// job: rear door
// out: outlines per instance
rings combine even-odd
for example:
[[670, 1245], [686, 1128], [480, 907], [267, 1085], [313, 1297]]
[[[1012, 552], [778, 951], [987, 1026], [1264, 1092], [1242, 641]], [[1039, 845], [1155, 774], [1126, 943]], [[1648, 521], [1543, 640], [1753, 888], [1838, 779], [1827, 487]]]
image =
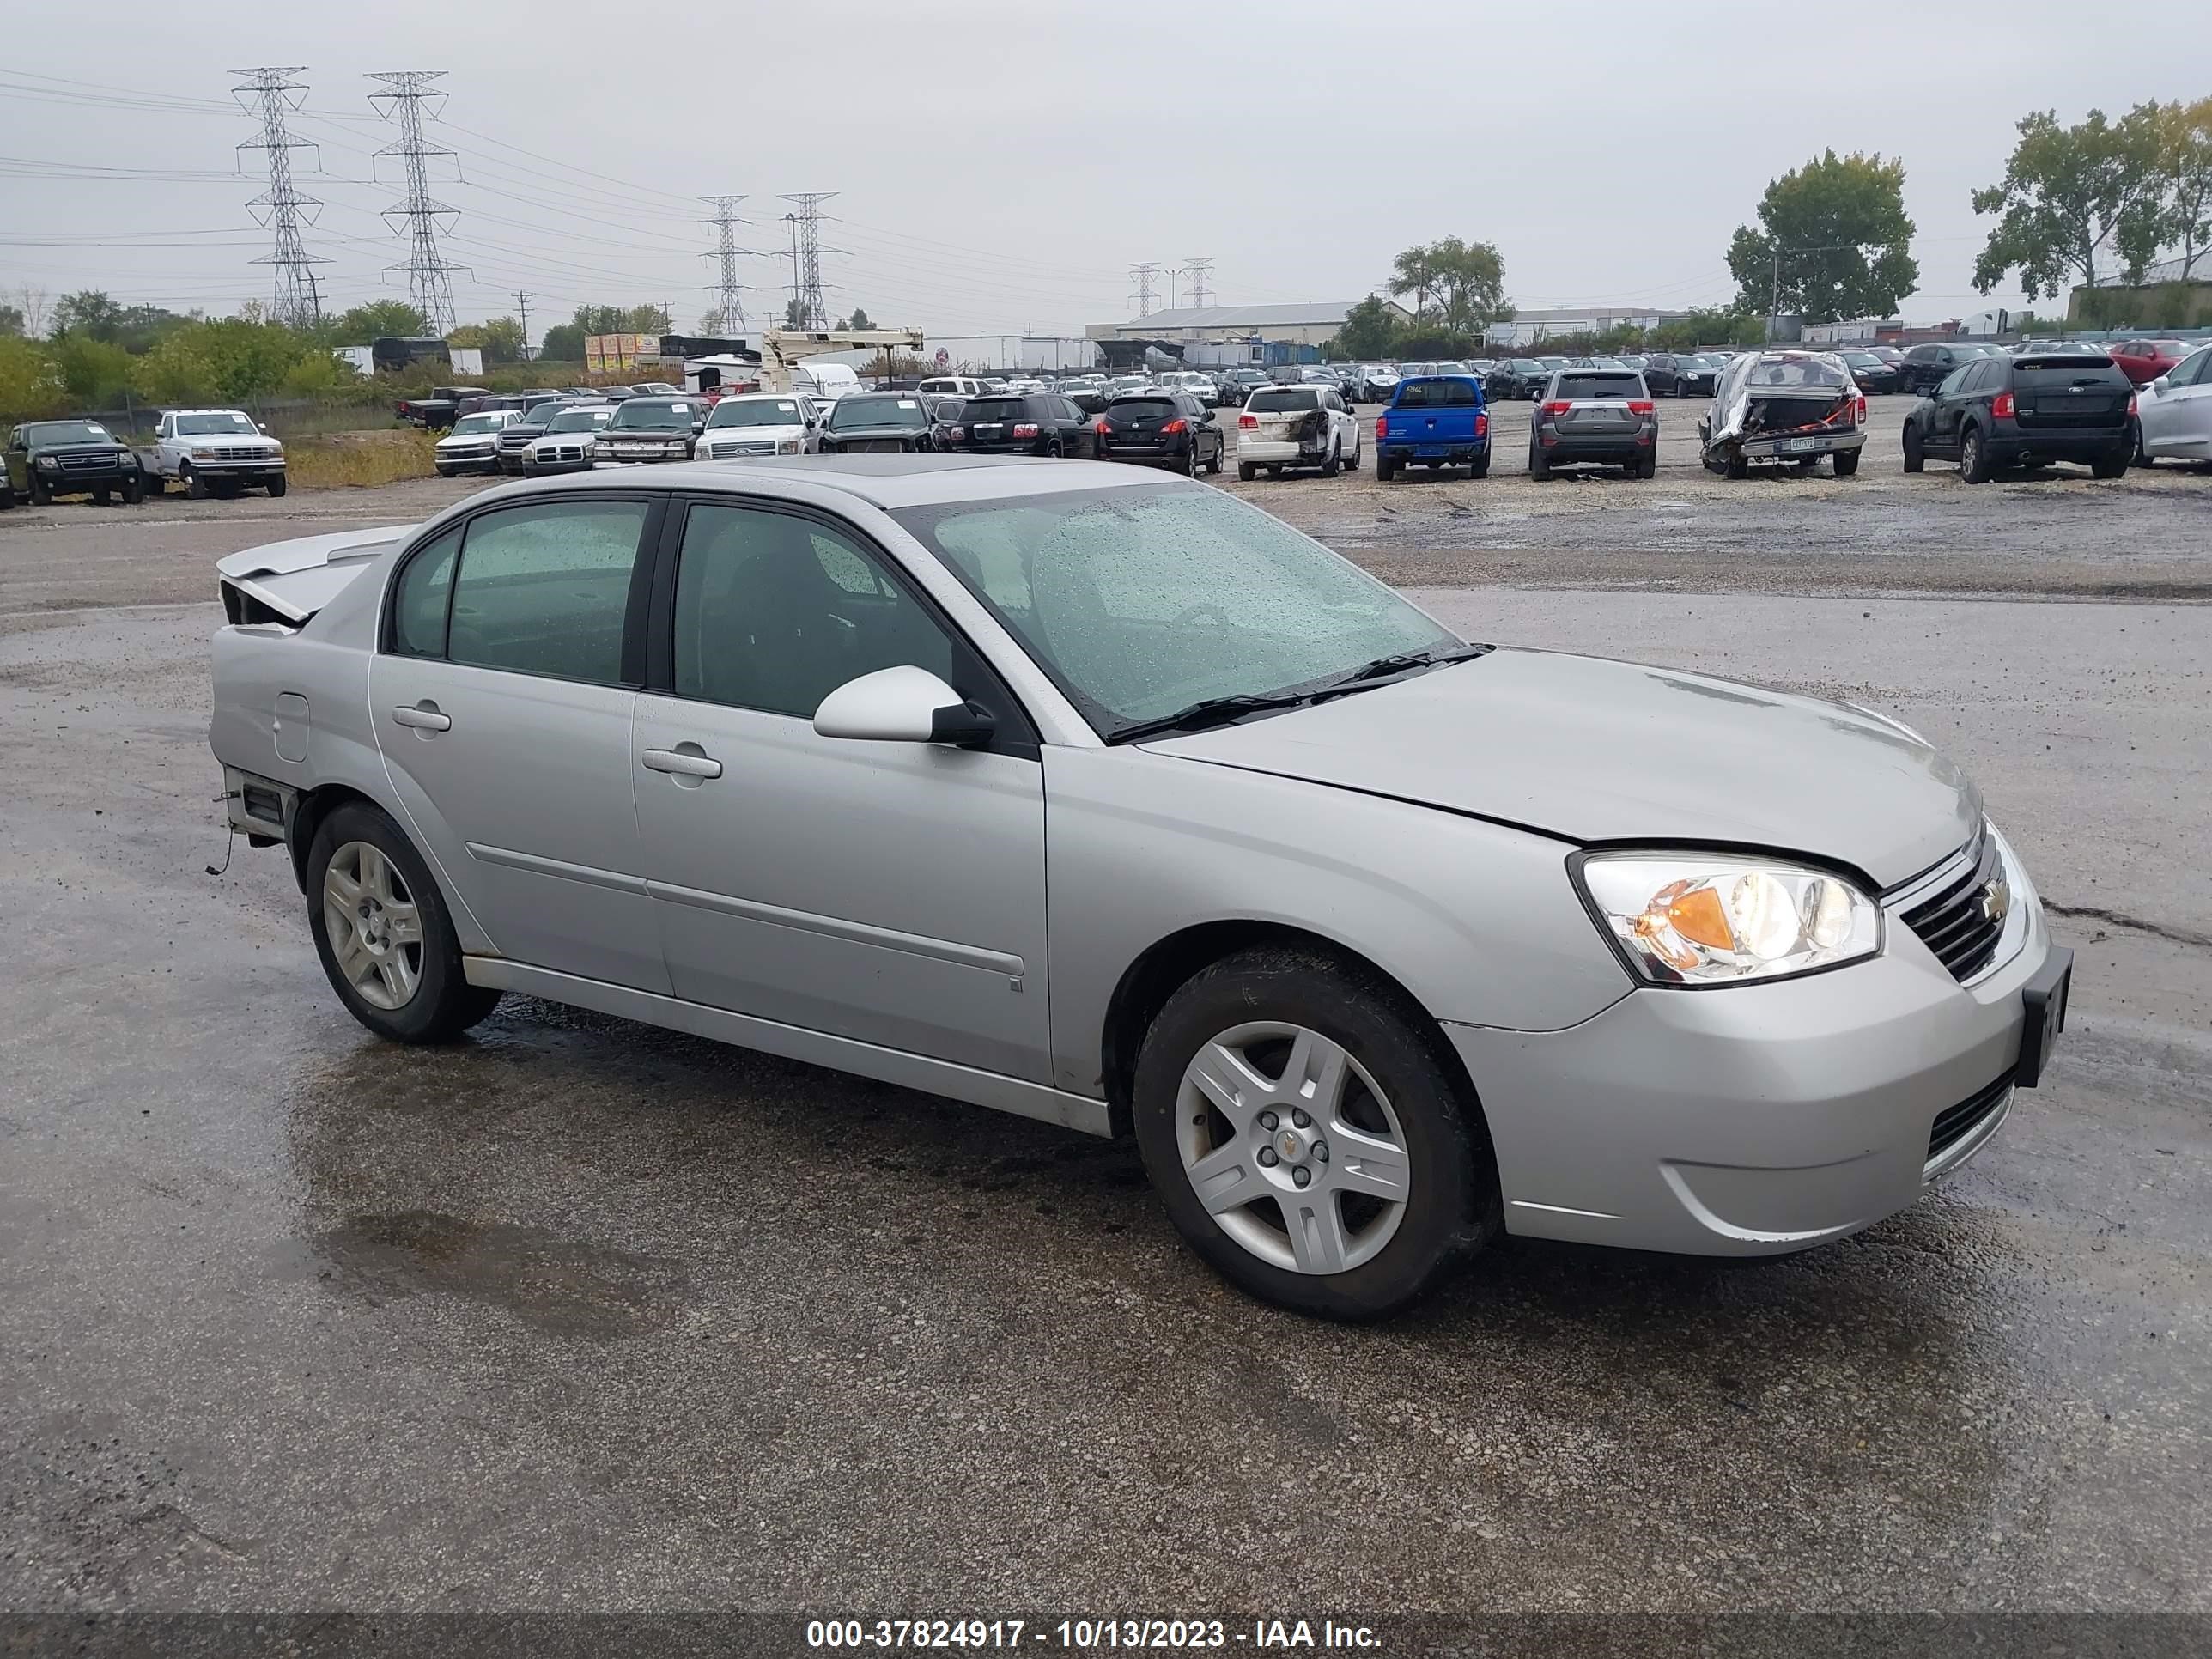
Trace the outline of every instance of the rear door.
[[646, 989], [667, 990], [658, 927], [641, 876], [630, 774], [635, 688], [642, 678], [645, 591], [639, 554], [662, 512], [654, 496], [594, 493], [587, 499], [537, 499], [477, 514], [410, 555], [397, 577], [383, 644], [368, 672], [374, 732], [392, 789], [418, 840], [503, 957], [534, 965]]

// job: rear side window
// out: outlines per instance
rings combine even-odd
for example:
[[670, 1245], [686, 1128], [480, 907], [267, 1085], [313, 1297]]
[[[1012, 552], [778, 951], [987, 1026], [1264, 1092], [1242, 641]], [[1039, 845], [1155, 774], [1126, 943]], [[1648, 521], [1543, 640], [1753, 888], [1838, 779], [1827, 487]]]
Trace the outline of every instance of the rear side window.
[[1319, 407], [1320, 392], [1312, 388], [1283, 388], [1255, 392], [1248, 402], [1247, 410], [1255, 412], [1299, 412], [1310, 410]]
[[420, 657], [441, 658], [446, 653], [447, 619], [453, 571], [462, 537], [459, 526], [441, 536], [411, 558], [402, 572], [392, 611], [392, 648], [397, 653]]
[[567, 502], [515, 507], [483, 514], [468, 526], [453, 597], [447, 654], [455, 663], [609, 684], [622, 684], [622, 641], [638, 545], [649, 508], [642, 501]]
[[1476, 388], [1471, 381], [1454, 380], [1429, 380], [1402, 383], [1397, 401], [1401, 407], [1427, 408], [1473, 405], [1480, 401]]
[[1642, 398], [1645, 395], [1640, 376], [1634, 374], [1567, 373], [1561, 375], [1553, 396], [1556, 399], [1611, 401]]

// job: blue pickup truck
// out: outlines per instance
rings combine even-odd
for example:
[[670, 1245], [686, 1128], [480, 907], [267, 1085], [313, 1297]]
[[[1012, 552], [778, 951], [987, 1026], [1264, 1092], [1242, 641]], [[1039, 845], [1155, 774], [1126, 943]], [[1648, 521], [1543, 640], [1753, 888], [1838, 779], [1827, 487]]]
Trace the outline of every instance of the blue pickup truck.
[[1389, 482], [1402, 466], [1416, 465], [1432, 469], [1463, 465], [1474, 479], [1487, 476], [1491, 458], [1491, 435], [1481, 382], [1473, 375], [1441, 375], [1406, 379], [1398, 385], [1394, 399], [1376, 422], [1376, 475], [1378, 482]]

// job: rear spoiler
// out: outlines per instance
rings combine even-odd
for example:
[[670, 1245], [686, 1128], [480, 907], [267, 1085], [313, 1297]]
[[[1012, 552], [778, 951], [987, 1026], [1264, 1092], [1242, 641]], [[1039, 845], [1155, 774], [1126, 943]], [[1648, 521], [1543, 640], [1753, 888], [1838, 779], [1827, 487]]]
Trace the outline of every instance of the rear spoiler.
[[275, 624], [295, 629], [308, 622], [364, 568], [418, 526], [405, 525], [357, 529], [278, 542], [228, 555], [216, 562], [226, 617], [233, 624]]

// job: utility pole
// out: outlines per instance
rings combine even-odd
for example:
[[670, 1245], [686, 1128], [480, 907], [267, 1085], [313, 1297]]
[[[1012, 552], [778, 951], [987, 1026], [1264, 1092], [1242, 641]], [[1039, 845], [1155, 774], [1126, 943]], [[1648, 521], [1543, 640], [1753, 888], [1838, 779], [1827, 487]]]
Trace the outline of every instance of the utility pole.
[[750, 222], [740, 219], [734, 210], [745, 198], [741, 195], [723, 195], [702, 198], [716, 210], [712, 223], [718, 232], [718, 247], [702, 257], [719, 259], [719, 282], [716, 287], [720, 319], [719, 333], [731, 336], [749, 326], [742, 300], [743, 283], [738, 279], [737, 261], [740, 255], [750, 256], [752, 251], [738, 247], [736, 240], [736, 226]]
[[1210, 257], [1188, 257], [1186, 262], [1189, 280], [1191, 306], [1194, 308], [1204, 308], [1207, 302], [1206, 280], [1213, 259]]
[[398, 125], [398, 140], [375, 153], [375, 159], [394, 157], [404, 162], [406, 193], [404, 201], [382, 211], [388, 222], [404, 221], [412, 242], [410, 259], [386, 269], [408, 270], [410, 301], [441, 337], [454, 327], [455, 317], [449, 278], [453, 272], [469, 269], [446, 261], [437, 244], [440, 218], [452, 219], [457, 210], [433, 198], [428, 189], [427, 163], [431, 157], [453, 155], [453, 150], [428, 143], [422, 133], [422, 103], [435, 99], [434, 117], [447, 94], [430, 90], [430, 83], [443, 76], [444, 71], [399, 71], [374, 73], [368, 77], [384, 83], [385, 91], [370, 94], [369, 100], [379, 115]]
[[517, 289], [516, 297], [520, 319], [522, 339], [520, 356], [525, 361], [530, 360], [530, 337], [528, 325], [528, 307], [531, 296], [526, 291]]
[[[308, 141], [290, 139], [285, 115], [299, 106], [306, 84], [293, 78], [304, 71], [304, 65], [234, 70], [243, 83], [232, 88], [243, 106], [261, 118], [261, 137], [237, 145], [238, 150], [256, 149], [266, 152], [269, 188], [247, 204], [252, 209], [266, 210], [260, 222], [275, 233], [274, 250], [252, 262], [274, 266], [273, 315], [277, 321], [295, 328], [309, 328], [319, 321], [319, 292], [311, 266], [328, 260], [306, 254], [299, 230], [303, 210], [319, 208], [319, 200], [296, 192], [292, 181], [289, 149], [314, 147]], [[243, 94], [252, 94], [254, 102], [249, 105]]]
[[1148, 317], [1153, 309], [1153, 279], [1158, 269], [1157, 263], [1147, 262], [1131, 265], [1130, 275], [1136, 286], [1135, 300], [1139, 319]]
[[836, 253], [843, 251], [823, 248], [819, 240], [819, 206], [838, 192], [787, 193], [780, 198], [795, 204], [796, 211], [785, 216], [793, 225], [793, 298], [799, 303], [801, 327], [815, 331], [827, 329], [829, 323], [819, 261], [823, 251]]

